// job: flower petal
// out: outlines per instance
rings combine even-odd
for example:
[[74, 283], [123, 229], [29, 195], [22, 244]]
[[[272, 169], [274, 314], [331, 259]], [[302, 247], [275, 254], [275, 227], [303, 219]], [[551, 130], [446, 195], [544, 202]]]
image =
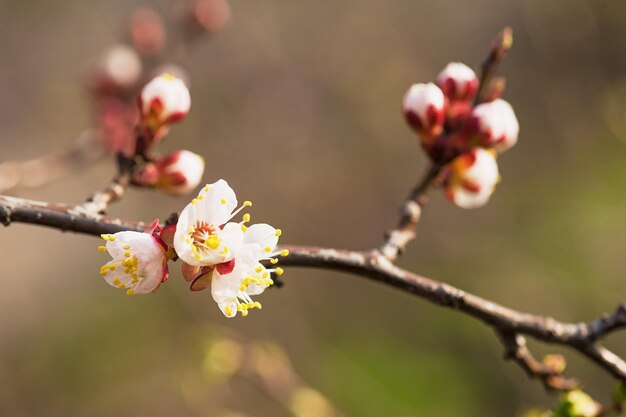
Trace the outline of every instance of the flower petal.
[[255, 224], [247, 228], [244, 238], [244, 243], [249, 244], [256, 244], [267, 254], [271, 253], [275, 249], [278, 242], [278, 234], [277, 229], [267, 224]]

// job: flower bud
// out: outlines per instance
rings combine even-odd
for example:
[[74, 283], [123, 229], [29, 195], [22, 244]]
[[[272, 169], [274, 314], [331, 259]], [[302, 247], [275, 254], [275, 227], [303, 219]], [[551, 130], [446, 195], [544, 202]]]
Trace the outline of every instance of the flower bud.
[[139, 97], [139, 106], [143, 124], [153, 132], [155, 132], [165, 125], [171, 124], [181, 120], [186, 116], [190, 108], [191, 103], [189, 90], [183, 81], [168, 73], [153, 78], [143, 89]]
[[122, 45], [116, 45], [107, 50], [96, 62], [90, 69], [88, 77], [88, 87], [93, 91], [105, 95], [127, 95], [139, 80], [142, 72], [142, 66], [140, 58], [132, 48]]
[[436, 82], [446, 97], [451, 101], [469, 101], [473, 99], [478, 89], [479, 82], [477, 77], [473, 70], [463, 63], [459, 63], [451, 62], [438, 75]]
[[171, 194], [178, 195], [184, 194], [190, 192], [198, 186], [203, 177], [205, 163], [202, 157], [192, 152], [185, 150], [181, 150], [172, 153], [164, 157], [157, 160], [155, 164], [158, 175], [156, 182], [157, 187]]
[[477, 208], [486, 204], [494, 190], [496, 184], [499, 180], [499, 173], [497, 164], [493, 152], [480, 148], [474, 148], [455, 158], [448, 166], [448, 171], [446, 174], [444, 191], [447, 197], [456, 205], [462, 208]]
[[579, 389], [567, 392], [563, 397], [563, 402], [570, 406], [566, 408], [568, 412], [568, 415], [574, 417], [595, 417], [599, 415], [602, 409], [601, 405], [594, 400], [589, 395]]
[[142, 8], [137, 10], [132, 14], [129, 26], [129, 33], [131, 42], [140, 54], [145, 55], [154, 55], [159, 53], [165, 45], [166, 39], [166, 34], [161, 17], [154, 11], [148, 8]]
[[188, 17], [191, 23], [196, 29], [210, 33], [216, 32], [223, 28], [229, 21], [231, 17], [231, 9], [227, 0], [195, 0], [191, 3]]
[[480, 146], [489, 147], [493, 148], [498, 152], [504, 152], [516, 144], [518, 139], [519, 128], [519, 124], [513, 109], [509, 103], [501, 99], [497, 99], [491, 102], [481, 104], [475, 107], [464, 129], [464, 134], [468, 137], [471, 144], [475, 143]]
[[412, 85], [405, 95], [403, 101], [403, 111], [406, 119], [409, 124], [415, 131], [421, 135], [425, 145], [430, 145], [433, 141], [432, 139], [441, 134], [443, 128], [445, 103], [443, 92], [432, 82], [427, 84], [416, 84]]

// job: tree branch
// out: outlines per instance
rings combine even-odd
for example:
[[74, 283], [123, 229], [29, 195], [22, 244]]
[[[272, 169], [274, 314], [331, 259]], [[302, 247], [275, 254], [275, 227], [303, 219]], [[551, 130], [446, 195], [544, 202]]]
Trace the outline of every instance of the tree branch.
[[[589, 358], [619, 380], [626, 381], [626, 363], [614, 353], [597, 343], [603, 337], [616, 330], [626, 326], [626, 314], [622, 305], [611, 315], [606, 315], [587, 324], [560, 322], [550, 317], [540, 316], [511, 309], [449, 285], [397, 267], [378, 250], [358, 251], [291, 245], [283, 245], [291, 254], [280, 262], [288, 266], [310, 267], [348, 272], [380, 282], [410, 293], [440, 306], [464, 313], [494, 328], [501, 336], [505, 335], [503, 342], [507, 351], [512, 353], [522, 368], [541, 374], [541, 370], [535, 371], [536, 365], [524, 348], [520, 335], [530, 336], [540, 341], [569, 347]], [[118, 232], [124, 230], [142, 230], [147, 226], [143, 223], [131, 222], [99, 215], [72, 204], [54, 204], [4, 196], [0, 196], [0, 222], [7, 226], [14, 222], [36, 224], [61, 230], [93, 235]]]

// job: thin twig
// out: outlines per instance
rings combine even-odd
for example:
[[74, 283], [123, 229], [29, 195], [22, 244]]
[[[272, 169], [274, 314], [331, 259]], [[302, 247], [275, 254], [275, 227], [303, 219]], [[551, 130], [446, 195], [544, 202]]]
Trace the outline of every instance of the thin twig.
[[522, 336], [513, 332], [505, 331], [497, 331], [505, 350], [505, 359], [515, 361], [526, 373], [531, 378], [536, 378], [541, 381], [547, 391], [568, 391], [578, 387], [579, 383], [576, 379], [564, 377], [561, 372], [548, 366], [534, 357], [526, 345], [526, 339]]
[[436, 183], [442, 167], [438, 165], [432, 165], [428, 170], [422, 179], [411, 191], [405, 200], [400, 210], [400, 219], [395, 229], [391, 230], [386, 233], [386, 238], [384, 243], [379, 249], [381, 254], [391, 261], [394, 261], [405, 250], [407, 245], [416, 238], [416, 227], [420, 219], [422, 207], [427, 203], [427, 193]]

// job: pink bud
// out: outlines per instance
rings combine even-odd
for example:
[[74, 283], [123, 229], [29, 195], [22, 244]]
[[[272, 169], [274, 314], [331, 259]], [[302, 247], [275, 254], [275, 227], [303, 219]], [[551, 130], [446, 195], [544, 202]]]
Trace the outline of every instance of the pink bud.
[[166, 34], [161, 17], [154, 11], [148, 8], [142, 8], [137, 10], [132, 14], [129, 27], [131, 41], [137, 51], [143, 55], [154, 55], [159, 53], [164, 47], [166, 39]]
[[473, 70], [463, 63], [453, 63], [448, 64], [440, 73], [437, 78], [436, 82], [443, 92], [446, 97], [451, 101], [469, 101], [473, 99], [478, 89], [479, 82], [477, 77]]
[[155, 132], [166, 125], [174, 123], [183, 119], [189, 111], [191, 102], [188, 88], [182, 80], [169, 73], [165, 73], [152, 79], [143, 89], [139, 97], [139, 106], [143, 124], [153, 132]]
[[519, 129], [519, 124], [513, 109], [509, 103], [501, 99], [497, 99], [490, 102], [481, 104], [475, 107], [471, 115], [464, 128], [464, 134], [470, 138], [471, 143], [477, 142], [479, 146], [491, 147], [498, 152], [504, 152], [516, 144], [518, 139]]
[[403, 101], [403, 110], [406, 119], [409, 124], [415, 131], [421, 135], [426, 146], [432, 144], [434, 138], [442, 133], [445, 113], [445, 99], [442, 91], [435, 84], [431, 83], [425, 84], [421, 83], [412, 85], [405, 95]]
[[156, 161], [156, 166], [158, 173], [157, 187], [171, 194], [178, 195], [190, 192], [198, 186], [203, 177], [205, 163], [202, 157], [192, 152], [185, 150], [181, 150], [172, 153]]
[[457, 206], [468, 209], [481, 207], [487, 203], [500, 177], [497, 164], [493, 152], [480, 148], [474, 148], [455, 158], [448, 166], [446, 175], [444, 192], [449, 199]]

